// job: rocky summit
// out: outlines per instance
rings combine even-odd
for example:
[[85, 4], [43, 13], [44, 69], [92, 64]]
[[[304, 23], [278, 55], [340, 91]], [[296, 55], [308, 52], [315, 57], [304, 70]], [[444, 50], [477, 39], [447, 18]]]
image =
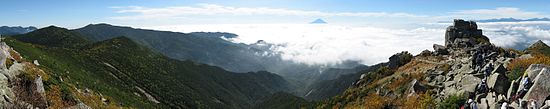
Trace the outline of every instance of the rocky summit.
[[[332, 106], [348, 108], [350, 107], [389, 108], [469, 108], [476, 109], [515, 108], [513, 109], [550, 107], [550, 67], [542, 64], [530, 64], [535, 63], [530, 61], [544, 56], [528, 54], [534, 50], [522, 52], [517, 50], [501, 48], [490, 43], [490, 41], [477, 26], [476, 22], [456, 19], [453, 24], [447, 28], [445, 35], [445, 45], [434, 44], [433, 51], [426, 50], [401, 64], [391, 64], [387, 67], [383, 67], [375, 71], [364, 73], [359, 80], [342, 94], [330, 100], [321, 106], [327, 107]], [[547, 46], [538, 47], [545, 44], [541, 40], [532, 45], [538, 46], [536, 50], [546, 50]], [[397, 55], [404, 53], [400, 53], [393, 56], [389, 60], [396, 60]], [[539, 63], [544, 62], [539, 59]]]

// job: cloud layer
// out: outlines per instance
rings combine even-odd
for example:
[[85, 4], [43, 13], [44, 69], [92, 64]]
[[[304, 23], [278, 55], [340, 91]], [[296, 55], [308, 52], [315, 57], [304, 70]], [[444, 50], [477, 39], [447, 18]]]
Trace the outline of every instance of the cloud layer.
[[[159, 20], [165, 24], [175, 24], [171, 26], [162, 25], [158, 26], [148, 26], [142, 28], [183, 32], [197, 32], [201, 31], [214, 32], [224, 32], [237, 33], [239, 37], [231, 40], [242, 43], [253, 43], [260, 39], [269, 43], [282, 45], [271, 49], [282, 54], [283, 59], [310, 64], [336, 64], [348, 60], [355, 60], [369, 65], [387, 61], [388, 56], [405, 50], [416, 54], [426, 49], [432, 49], [432, 44], [443, 44], [445, 29], [451, 23], [432, 23], [439, 21], [450, 21], [454, 18], [475, 19], [506, 18], [510, 17], [519, 18], [527, 18], [544, 17], [544, 13], [527, 11], [512, 7], [499, 7], [492, 9], [477, 9], [449, 11], [443, 15], [420, 15], [408, 13], [368, 12], [326, 12], [322, 11], [261, 7], [236, 7], [208, 4], [198, 4], [200, 5], [184, 6], [160, 7], [156, 8], [135, 6], [123, 7], [111, 7], [121, 15], [112, 17], [111, 19], [123, 21], [142, 21]], [[478, 24], [495, 45], [510, 48], [522, 49], [537, 40], [550, 41], [550, 22], [524, 22], [502, 23], [482, 23]], [[235, 20], [251, 21], [255, 19], [267, 22], [269, 18], [289, 18], [293, 20], [305, 17], [312, 18], [333, 18], [328, 24], [316, 25], [306, 24], [223, 24]], [[205, 21], [222, 21], [222, 24], [216, 24], [206, 23], [201, 25], [193, 24], [179, 24], [183, 21], [199, 21], [205, 19], [215, 19]], [[331, 21], [346, 20], [341, 22], [351, 22], [351, 24], [364, 24], [362, 25], [349, 25], [343, 26]]]
[[[238, 34], [240, 36], [232, 41], [243, 43], [253, 43], [259, 40], [263, 40], [269, 43], [282, 45], [271, 49], [275, 51], [282, 53], [283, 59], [290, 60], [297, 62], [311, 64], [337, 64], [347, 60], [356, 60], [368, 65], [374, 64], [387, 61], [387, 58], [393, 54], [403, 51], [408, 51], [415, 54], [427, 49], [432, 51], [432, 44], [443, 44], [445, 27], [451, 24], [424, 24], [412, 29], [396, 29], [377, 27], [362, 27], [342, 26], [326, 24], [227, 24], [222, 24], [218, 25], [182, 25], [170, 26], [144, 27], [151, 29], [185, 32], [207, 31], [220, 32], [230, 32]], [[479, 23], [481, 29], [483, 29], [485, 35], [489, 37], [494, 44], [501, 47], [522, 49], [537, 40], [542, 40], [546, 42], [550, 42], [550, 22], [518, 22], [514, 23]]]
[[408, 30], [402, 29], [390, 29], [370, 27], [352, 27], [323, 24], [233, 24], [227, 24], [223, 25], [198, 25], [176, 26], [149, 27], [152, 29], [167, 30], [184, 32], [203, 31], [212, 31], [231, 32], [240, 35], [235, 41], [245, 43], [253, 43], [260, 39], [273, 44], [282, 45], [272, 49], [277, 52], [282, 53], [283, 59], [290, 60], [297, 62], [311, 64], [336, 64], [348, 60], [355, 60], [363, 62], [365, 64], [374, 64], [379, 62], [386, 61], [388, 57], [395, 53], [402, 51], [410, 51], [414, 53], [418, 53], [423, 50], [431, 48], [433, 43], [443, 43], [443, 37], [435, 37], [443, 35], [444, 29], [432, 29], [420, 28]]

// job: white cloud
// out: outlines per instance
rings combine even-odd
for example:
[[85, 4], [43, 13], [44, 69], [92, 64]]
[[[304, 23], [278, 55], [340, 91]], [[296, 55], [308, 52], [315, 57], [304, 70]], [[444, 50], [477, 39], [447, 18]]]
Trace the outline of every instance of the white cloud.
[[[544, 17], [543, 13], [526, 11], [517, 8], [503, 7], [492, 9], [459, 10], [446, 13], [442, 16], [422, 16], [405, 13], [363, 12], [329, 12], [259, 7], [234, 7], [206, 4], [195, 6], [184, 6], [153, 8], [135, 6], [127, 7], [111, 7], [124, 16], [111, 17], [114, 19], [125, 20], [148, 21], [152, 19], [181, 18], [185, 17], [192, 18], [199, 16], [243, 16], [247, 18], [251, 16], [292, 16], [337, 17], [349, 19], [361, 18], [359, 19], [374, 17], [383, 17], [379, 21], [367, 20], [371, 22], [382, 23], [383, 26], [376, 25], [362, 26], [342, 26], [331, 24], [315, 25], [308, 24], [190, 24], [183, 25], [176, 23], [171, 26], [150, 26], [142, 28], [183, 32], [199, 32], [199, 31], [236, 33], [240, 36], [233, 41], [247, 43], [253, 43], [259, 40], [264, 40], [270, 43], [284, 45], [272, 49], [283, 54], [283, 59], [310, 64], [334, 64], [349, 60], [357, 60], [369, 65], [386, 61], [390, 55], [403, 51], [409, 51], [416, 54], [426, 49], [432, 50], [432, 44], [443, 44], [445, 28], [451, 24], [429, 23], [430, 24], [418, 23], [418, 19], [422, 22], [450, 21], [454, 18], [475, 19], [506, 18], [510, 17], [517, 18], [529, 18]], [[537, 40], [542, 40], [550, 43], [550, 22], [500, 22], [498, 23], [478, 23], [479, 26], [495, 45], [505, 47], [522, 49]], [[398, 20], [408, 22], [415, 22], [414, 24], [398, 25], [402, 29], [388, 28], [392, 20]], [[404, 16], [407, 19], [399, 19]], [[391, 19], [385, 17], [398, 18]]]
[[516, 18], [523, 18], [521, 19], [529, 18], [533, 18], [544, 17], [544, 15], [538, 12], [525, 11], [518, 8], [510, 7], [497, 7], [499, 8], [491, 9], [483, 9], [463, 10], [455, 11], [448, 13], [451, 15], [443, 17], [444, 18], [448, 17], [455, 18], [477, 19], [482, 19], [501, 18], [511, 18], [509, 17]]
[[259, 15], [282, 16], [300, 16], [323, 17], [331, 17], [335, 16], [348, 17], [414, 17], [427, 17], [425, 16], [417, 15], [406, 13], [398, 13], [376, 12], [328, 12], [318, 11], [300, 10], [279, 8], [259, 7], [234, 7], [211, 4], [201, 4], [197, 6], [179, 6], [169, 7], [151, 8], [138, 6], [118, 7], [110, 7], [116, 10], [117, 13], [130, 13], [135, 15], [118, 16], [112, 17], [112, 19], [123, 20], [140, 20], [155, 19], [172, 18], [176, 18], [196, 15], [217, 16], [221, 16], [225, 15], [232, 16]]
[[483, 23], [479, 23], [481, 29], [483, 29], [485, 35], [489, 37], [494, 44], [500, 46], [510, 48], [523, 49], [538, 40], [542, 40], [547, 43], [550, 42], [550, 22], [542, 21], [544, 22], [503, 22]]
[[231, 32], [240, 35], [236, 41], [246, 43], [253, 43], [259, 40], [263, 40], [269, 43], [284, 45], [273, 49], [274, 51], [282, 53], [282, 58], [288, 60], [292, 60], [296, 62], [311, 64], [336, 64], [346, 60], [357, 60], [367, 64], [375, 64], [381, 62], [387, 61], [387, 58], [393, 54], [403, 51], [409, 51], [413, 53], [418, 53], [426, 49], [431, 49], [433, 43], [443, 43], [444, 28], [434, 29], [420, 28], [407, 30], [403, 29], [390, 29], [371, 27], [355, 27], [331, 25], [301, 24], [223, 24], [219, 25], [188, 25], [149, 27], [151, 29], [167, 30], [184, 32], [203, 31], [212, 31]]
[[[444, 40], [445, 27], [451, 24], [439, 24], [419, 25], [418, 27], [410, 29], [396, 29], [377, 27], [364, 27], [342, 26], [327, 24], [320, 25], [310, 24], [218, 24], [216, 25], [181, 25], [169, 26], [143, 27], [150, 29], [165, 30], [183, 32], [211, 31], [214, 32], [229, 32], [239, 34], [238, 38], [233, 40], [237, 42], [248, 43], [253, 43], [259, 40], [263, 40], [269, 43], [284, 45], [272, 49], [275, 51], [282, 53], [283, 59], [310, 64], [336, 64], [348, 60], [356, 60], [369, 65], [387, 61], [388, 57], [401, 51], [408, 51], [414, 54], [420, 53], [423, 50], [432, 50], [432, 44], [442, 44]], [[518, 48], [522, 49], [537, 40], [542, 40], [545, 42], [550, 42], [550, 22], [513, 22], [504, 23], [478, 23], [484, 34], [490, 38], [492, 43], [498, 46], [510, 48]]]

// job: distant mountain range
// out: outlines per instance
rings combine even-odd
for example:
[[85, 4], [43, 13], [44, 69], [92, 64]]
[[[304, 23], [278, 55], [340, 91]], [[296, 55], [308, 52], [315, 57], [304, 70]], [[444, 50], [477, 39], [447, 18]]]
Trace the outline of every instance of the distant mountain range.
[[[475, 20], [474, 21], [482, 23], [495, 22], [518, 22], [535, 21], [550, 21], [550, 18], [543, 17], [545, 18], [536, 18], [524, 19], [508, 18], [501, 18], [491, 19]], [[451, 21], [438, 21], [438, 23], [451, 23]]]
[[500, 18], [498, 19], [491, 19], [481, 20], [477, 20], [477, 22], [518, 22], [533, 21], [550, 21], [550, 19], [548, 18], [537, 18], [523, 19], [507, 18]]
[[38, 28], [31, 26], [27, 27], [23, 27], [19, 26], [15, 27], [1, 26], [0, 29], [0, 35], [11, 35], [22, 34], [30, 32], [35, 30]]

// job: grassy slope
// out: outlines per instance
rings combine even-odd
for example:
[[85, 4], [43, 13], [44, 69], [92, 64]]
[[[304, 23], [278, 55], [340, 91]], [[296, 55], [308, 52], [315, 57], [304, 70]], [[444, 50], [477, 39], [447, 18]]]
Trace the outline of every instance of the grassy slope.
[[[106, 66], [102, 65], [98, 65], [92, 61], [84, 55], [80, 54], [79, 51], [73, 51], [60, 48], [53, 48], [21, 42], [11, 38], [7, 38], [6, 43], [12, 47], [28, 60], [39, 60], [40, 66], [43, 69], [55, 78], [62, 78], [64, 82], [68, 82], [77, 85], [76, 87], [83, 89], [88, 88], [95, 90], [103, 94], [108, 96], [116, 101], [122, 102], [123, 106], [149, 108], [158, 107], [149, 102], [144, 99], [133, 94], [134, 90], [124, 84], [124, 82], [118, 80], [104, 72], [110, 72]], [[53, 81], [49, 84], [59, 84], [60, 79], [52, 79]]]
[[[286, 81], [279, 76], [267, 72], [247, 73], [241, 73], [241, 74], [228, 72], [220, 68], [191, 62], [174, 60], [153, 52], [145, 47], [139, 45], [124, 37], [120, 37], [77, 48], [73, 48], [64, 46], [52, 46], [47, 44], [61, 42], [60, 45], [70, 45], [71, 42], [56, 40], [46, 40], [46, 42], [31, 40], [24, 40], [35, 44], [22, 42], [12, 38], [7, 38], [7, 43], [23, 55], [26, 59], [39, 61], [44, 69], [56, 78], [63, 78], [64, 82], [70, 82], [77, 85], [80, 88], [89, 88], [97, 91], [120, 103], [124, 106], [146, 108], [166, 108], [165, 106], [171, 107], [188, 108], [245, 108], [251, 106], [254, 101], [269, 94], [286, 89]], [[148, 101], [143, 97], [133, 94], [139, 92], [134, 86], [141, 87], [155, 97], [160, 99], [161, 104], [156, 104]], [[41, 35], [28, 36], [22, 35], [14, 37], [21, 38], [32, 39]], [[62, 81], [57, 80], [50, 83], [54, 84]], [[109, 67], [106, 63], [113, 66], [114, 68]], [[59, 33], [63, 35], [68, 33]], [[79, 35], [71, 35], [77, 37]]]

